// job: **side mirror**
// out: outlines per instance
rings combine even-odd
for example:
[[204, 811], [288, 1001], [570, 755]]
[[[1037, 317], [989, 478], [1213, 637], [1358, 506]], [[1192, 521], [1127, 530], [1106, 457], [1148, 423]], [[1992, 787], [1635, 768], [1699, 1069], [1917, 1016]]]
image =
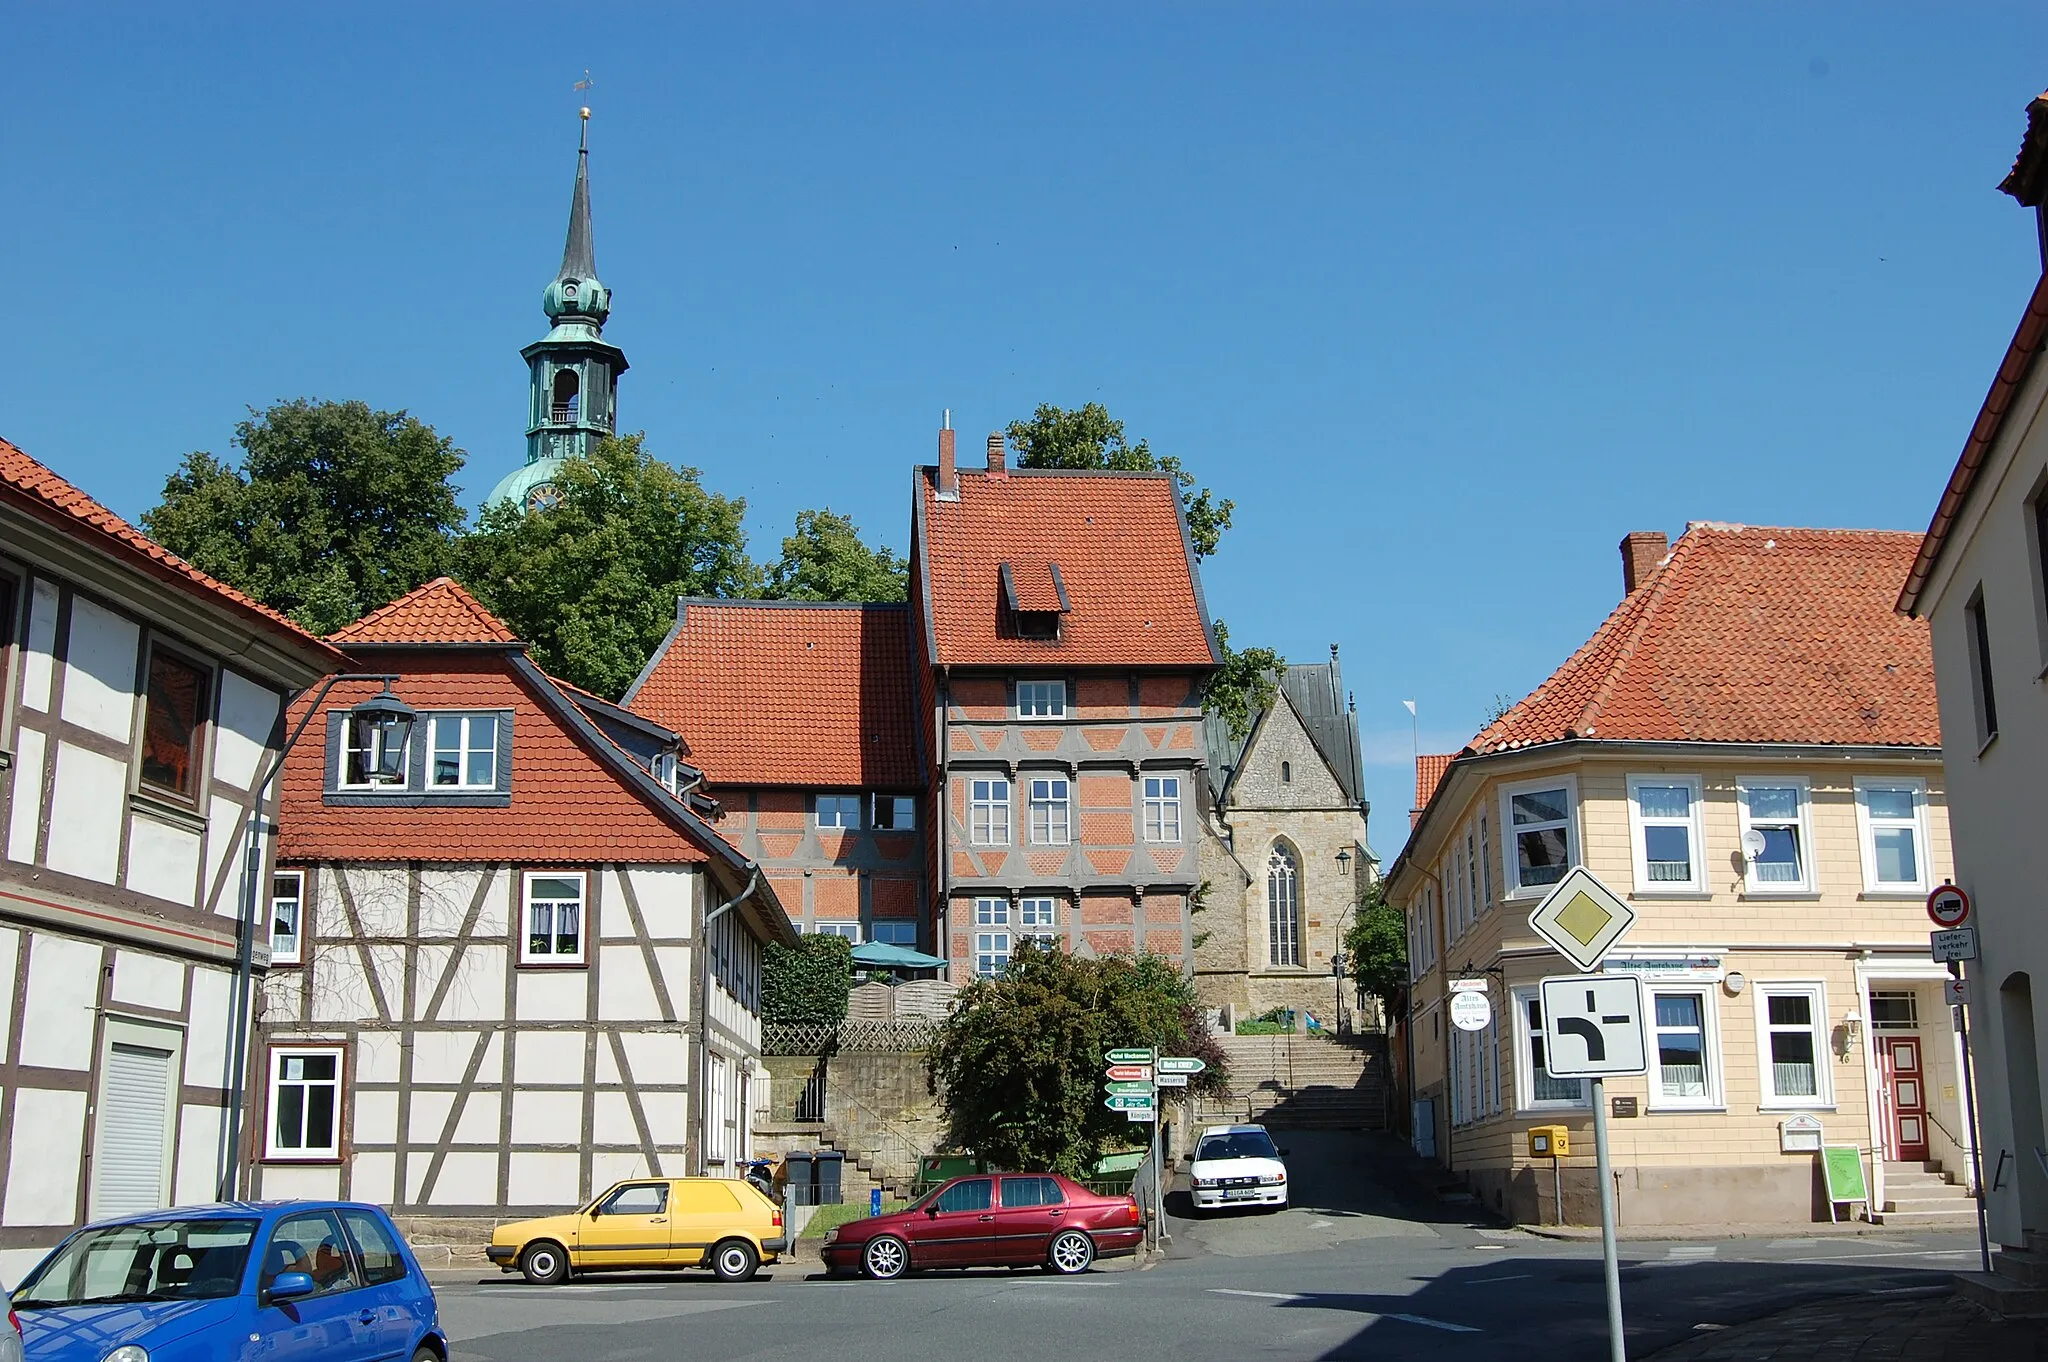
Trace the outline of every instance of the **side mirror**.
[[303, 1297], [315, 1293], [316, 1286], [311, 1276], [301, 1272], [284, 1272], [275, 1278], [268, 1289], [268, 1297], [273, 1302]]
[[1291, 1151], [1286, 1148], [1279, 1148], [1277, 1152], [1282, 1159], [1286, 1158], [1291, 1156]]
[[594, 1220], [600, 1216], [601, 1210], [599, 1206], [593, 1204], [588, 1213], [589, 1218]]
[[936, 1203], [927, 1205], [924, 1209], [929, 1218], [935, 1218], [938, 1213], [938, 1207]]

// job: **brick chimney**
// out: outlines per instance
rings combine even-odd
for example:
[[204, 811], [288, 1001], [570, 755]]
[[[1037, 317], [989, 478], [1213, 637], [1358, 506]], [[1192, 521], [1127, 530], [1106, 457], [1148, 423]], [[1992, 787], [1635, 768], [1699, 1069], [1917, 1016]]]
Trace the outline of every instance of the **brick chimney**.
[[939, 433], [938, 494], [943, 497], [958, 498], [958, 478], [956, 462], [955, 432], [948, 423]]
[[1626, 534], [1619, 546], [1624, 570], [1625, 595], [1633, 593], [1647, 578], [1652, 568], [1669, 554], [1669, 542], [1665, 533], [1654, 531], [1638, 531]]
[[989, 474], [996, 477], [1006, 477], [1005, 452], [1005, 438], [1001, 431], [989, 434], [987, 445], [987, 466]]

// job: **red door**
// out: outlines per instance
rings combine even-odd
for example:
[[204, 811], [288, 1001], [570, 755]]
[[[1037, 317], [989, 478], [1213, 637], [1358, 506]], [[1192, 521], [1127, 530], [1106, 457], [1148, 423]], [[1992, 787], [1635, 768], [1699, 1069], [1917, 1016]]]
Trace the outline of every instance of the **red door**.
[[998, 1233], [994, 1258], [1004, 1264], [1037, 1264], [1048, 1260], [1052, 1236], [1063, 1226], [1067, 1211], [1059, 1182], [1045, 1175], [1006, 1176], [1001, 1179], [1001, 1207], [997, 1224]]
[[1882, 1075], [1890, 1110], [1890, 1138], [1896, 1158], [1902, 1161], [1925, 1161], [1928, 1157], [1927, 1110], [1920, 1037], [1883, 1037], [1881, 1044]]

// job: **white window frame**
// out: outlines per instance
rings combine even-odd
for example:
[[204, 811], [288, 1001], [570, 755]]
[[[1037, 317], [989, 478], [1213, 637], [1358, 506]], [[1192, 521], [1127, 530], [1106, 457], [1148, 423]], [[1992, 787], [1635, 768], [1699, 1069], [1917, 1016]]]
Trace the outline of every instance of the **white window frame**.
[[1019, 721], [1039, 722], [1064, 720], [1067, 716], [1067, 692], [1065, 679], [1047, 680], [1019, 680], [1016, 686], [1016, 711]]
[[[1832, 1030], [1824, 980], [1759, 981], [1752, 985], [1757, 1033], [1757, 1067], [1761, 1110], [1833, 1110], [1835, 1105], [1832, 1076]], [[1807, 995], [1812, 1001], [1810, 1028], [1813, 1038], [1816, 1093], [1810, 1096], [1777, 1094], [1770, 1039], [1774, 1030], [1791, 1028], [1774, 1028], [1770, 1022], [1768, 1000], [1773, 997]]]
[[[870, 798], [870, 828], [882, 831], [910, 831], [916, 828], [916, 796], [875, 793]], [[888, 820], [885, 824], [882, 812], [885, 806], [888, 810]]]
[[863, 938], [862, 927], [858, 921], [834, 921], [816, 922], [806, 930], [812, 934], [841, 936], [854, 945], [861, 944]]
[[[428, 791], [493, 791], [497, 789], [499, 742], [503, 716], [496, 713], [437, 713], [427, 716], [429, 723], [427, 756], [424, 778]], [[441, 749], [440, 739], [444, 725], [455, 725], [458, 780], [453, 783], [438, 783], [435, 778], [435, 769]], [[479, 782], [470, 781], [470, 757], [476, 753], [487, 753], [490, 767], [489, 779]], [[488, 745], [478, 746], [472, 743], [472, 726], [479, 721], [487, 721], [491, 726], [491, 736]]]
[[[268, 927], [271, 966], [303, 964], [304, 936], [305, 872], [300, 870], [278, 870], [273, 872]], [[280, 906], [288, 901], [291, 905], [292, 930], [288, 937], [282, 936], [276, 929]], [[286, 879], [293, 882], [295, 891], [289, 900], [278, 893], [278, 885]], [[289, 940], [289, 950], [280, 947], [280, 940]]]
[[974, 776], [969, 778], [969, 841], [971, 845], [990, 846], [1006, 846], [1012, 843], [1012, 782], [1005, 776]]
[[[1576, 775], [1561, 774], [1501, 786], [1498, 796], [1502, 830], [1501, 843], [1503, 897], [1510, 900], [1541, 897], [1556, 883], [1523, 885], [1519, 878], [1517, 847], [1520, 833], [1513, 815], [1513, 798], [1521, 794], [1557, 790], [1564, 791], [1567, 805], [1563, 826], [1566, 836], [1565, 874], [1572, 867], [1582, 864], [1583, 856], [1579, 826], [1580, 804]], [[1549, 824], [1538, 824], [1529, 830], [1540, 830]]]
[[[1724, 1073], [1718, 1020], [1717, 987], [1711, 983], [1679, 984], [1652, 984], [1647, 988], [1651, 1047], [1653, 1054], [1647, 1107], [1652, 1110], [1725, 1110]], [[1685, 1028], [1661, 1026], [1657, 1018], [1657, 1000], [1664, 996], [1693, 998], [1699, 1001], [1702, 1038], [1703, 1093], [1696, 1095], [1673, 1095], [1665, 1092], [1661, 1070], [1661, 1050], [1659, 1039], [1665, 1030], [1679, 1031]]]
[[1056, 949], [1063, 943], [1058, 928], [1059, 923], [1058, 898], [1041, 896], [1021, 897], [1014, 908], [1015, 929], [1012, 935], [1011, 950], [1026, 940], [1035, 942], [1044, 950]]
[[1012, 906], [1007, 898], [983, 897], [974, 900], [974, 962], [976, 978], [992, 978], [1003, 973], [1010, 961]]
[[[1577, 1080], [1580, 1094], [1574, 1098], [1537, 1098], [1535, 1085], [1537, 1076], [1533, 1053], [1533, 1042], [1540, 1038], [1548, 1045], [1548, 1027], [1547, 1018], [1540, 1032], [1531, 1027], [1529, 1020], [1529, 1002], [1541, 1006], [1540, 988], [1537, 984], [1513, 988], [1509, 993], [1513, 1004], [1515, 1040], [1516, 1111], [1520, 1113], [1565, 1110], [1584, 1110], [1590, 1108], [1590, 1089], [1586, 1080]], [[1555, 788], [1547, 783], [1537, 788]], [[1575, 1080], [1550, 1080], [1564, 1083]]]
[[[341, 1045], [279, 1043], [270, 1048], [265, 1109], [265, 1157], [267, 1161], [334, 1161], [340, 1159], [345, 1109], [347, 1066], [346, 1048]], [[294, 1080], [307, 1084], [332, 1082], [334, 1099], [329, 1143], [323, 1146], [302, 1145], [296, 1148], [279, 1145], [277, 1122], [280, 1088], [286, 1059], [330, 1055], [336, 1060], [333, 1080]]]
[[[1635, 774], [1627, 777], [1628, 807], [1630, 824], [1635, 897], [1669, 894], [1697, 894], [1707, 892], [1703, 804], [1703, 778], [1698, 775]], [[1647, 838], [1650, 827], [1681, 827], [1687, 830], [1690, 876], [1684, 880], [1651, 880], [1649, 873]], [[1689, 814], [1683, 821], [1665, 816], [1650, 817], [1643, 812], [1640, 795], [1642, 787], [1687, 789]]]
[[390, 730], [381, 725], [359, 726], [347, 710], [341, 712], [341, 727], [339, 759], [335, 772], [336, 791], [404, 794], [412, 790], [412, 770], [410, 746], [421, 725], [416, 721], [406, 729], [399, 764], [400, 778], [393, 782], [366, 781], [353, 783], [348, 778], [352, 753], [358, 750], [352, 741], [359, 731], [367, 731], [373, 739], [364, 764], [365, 770], [376, 770], [380, 765], [386, 738]]
[[[1033, 775], [1026, 777], [1028, 794], [1027, 804], [1030, 841], [1032, 845], [1066, 846], [1072, 843], [1072, 781], [1064, 775]], [[1046, 786], [1046, 796], [1041, 798], [1038, 792], [1041, 785]]]
[[[1793, 789], [1797, 797], [1796, 825], [1799, 839], [1801, 880], [1795, 881], [1764, 881], [1757, 878], [1758, 861], [1744, 850], [1745, 893], [1752, 896], [1809, 895], [1817, 892], [1810, 781], [1805, 776], [1742, 777], [1737, 781], [1738, 830], [1744, 838], [1754, 825], [1751, 814], [1751, 791], [1757, 789]], [[1769, 827], [1789, 826], [1781, 820], [1773, 818], [1762, 824]]]
[[847, 831], [855, 831], [861, 829], [862, 801], [858, 794], [821, 794], [814, 797], [814, 823], [817, 828]]
[[1182, 840], [1181, 778], [1177, 776], [1143, 776], [1141, 789], [1143, 804], [1143, 834], [1145, 842], [1157, 844], [1179, 844]]
[[651, 759], [649, 767], [650, 773], [657, 782], [672, 793], [677, 793], [679, 766], [678, 756], [673, 752], [663, 752], [655, 754]]
[[[589, 909], [588, 881], [584, 872], [529, 870], [522, 873], [518, 930], [518, 958], [522, 965], [560, 966], [583, 965], [587, 962], [592, 927]], [[578, 887], [575, 905], [577, 913], [576, 949], [573, 953], [553, 951], [552, 945], [560, 936], [551, 917], [549, 952], [536, 952], [530, 949], [535, 905], [534, 886], [540, 880], [574, 880]], [[553, 906], [565, 904], [568, 900], [552, 899], [543, 900]]]
[[[1869, 776], [1855, 778], [1856, 807], [1865, 893], [1871, 895], [1923, 896], [1932, 888], [1928, 851], [1928, 803], [1926, 782], [1922, 778]], [[1911, 830], [1917, 878], [1911, 881], [1882, 881], [1878, 878], [1876, 832], [1907, 828]], [[1891, 792], [1909, 792], [1913, 798], [1914, 813], [1910, 821], [1876, 817], [1870, 810], [1869, 795], [1872, 790]]]

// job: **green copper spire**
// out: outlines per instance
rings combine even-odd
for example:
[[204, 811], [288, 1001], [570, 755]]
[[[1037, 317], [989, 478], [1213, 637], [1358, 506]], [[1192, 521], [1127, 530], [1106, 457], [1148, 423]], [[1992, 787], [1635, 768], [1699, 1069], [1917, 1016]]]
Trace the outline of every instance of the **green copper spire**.
[[564, 458], [586, 455], [593, 443], [614, 433], [617, 378], [629, 367], [622, 351], [602, 339], [602, 328], [609, 316], [610, 293], [596, 275], [588, 182], [588, 107], [584, 109], [569, 223], [561, 269], [544, 293], [543, 310], [554, 324], [547, 336], [521, 350], [530, 370], [530, 404], [526, 463], [498, 483], [485, 505], [507, 499], [528, 510], [539, 509], [551, 500], [553, 476]]

